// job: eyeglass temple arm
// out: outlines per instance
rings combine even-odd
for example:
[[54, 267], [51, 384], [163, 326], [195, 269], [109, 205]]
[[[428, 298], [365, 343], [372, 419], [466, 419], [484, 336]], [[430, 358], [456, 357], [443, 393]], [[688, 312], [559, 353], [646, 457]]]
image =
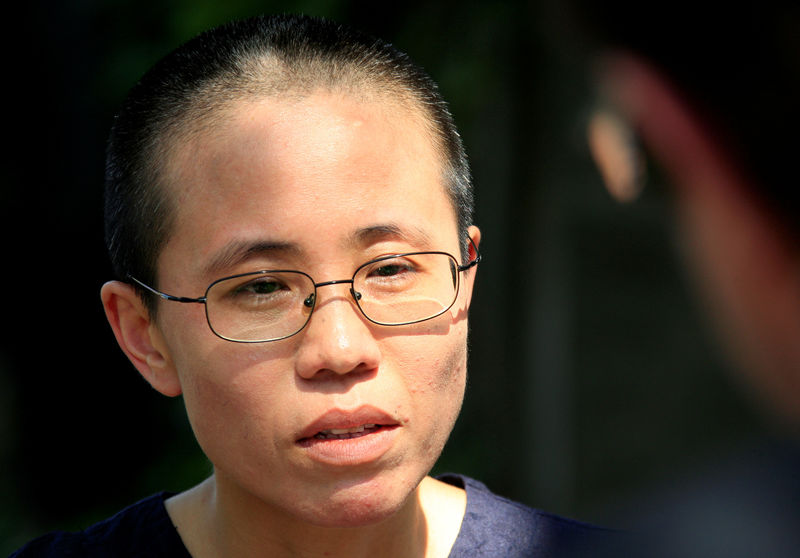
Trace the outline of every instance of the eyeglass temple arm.
[[180, 297], [161, 292], [153, 288], [132, 276], [128, 274], [128, 279], [129, 279], [148, 291], [166, 300], [168, 300], [183, 303], [200, 303], [204, 304], [206, 301], [206, 297], [193, 298], [187, 297]]
[[458, 271], [464, 271], [471, 268], [475, 266], [482, 260], [482, 256], [479, 251], [476, 245], [470, 236], [468, 237], [471, 244], [475, 251], [476, 257], [472, 260], [466, 263], [467, 264], [462, 264], [458, 265]]

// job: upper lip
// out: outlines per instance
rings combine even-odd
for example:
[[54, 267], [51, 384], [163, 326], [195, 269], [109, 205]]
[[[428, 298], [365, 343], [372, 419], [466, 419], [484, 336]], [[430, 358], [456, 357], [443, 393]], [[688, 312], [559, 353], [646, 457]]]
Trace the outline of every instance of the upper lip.
[[382, 425], [397, 425], [399, 421], [386, 412], [378, 408], [366, 405], [352, 410], [347, 410], [336, 408], [327, 411], [303, 428], [297, 437], [298, 441], [312, 437], [322, 431], [333, 429], [347, 429], [369, 424]]

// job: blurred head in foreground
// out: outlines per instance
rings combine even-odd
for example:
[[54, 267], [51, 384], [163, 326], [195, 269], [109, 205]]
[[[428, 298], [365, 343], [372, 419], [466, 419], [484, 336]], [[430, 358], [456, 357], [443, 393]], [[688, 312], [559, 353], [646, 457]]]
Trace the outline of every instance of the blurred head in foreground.
[[800, 426], [800, 190], [797, 179], [797, 137], [800, 121], [800, 12], [797, 6], [777, 6], [765, 1], [747, 8], [680, 1], [641, 5], [623, 2], [604, 3], [598, 12], [584, 6], [581, 14], [602, 45], [597, 58], [597, 76], [601, 95], [607, 104], [594, 115], [588, 127], [591, 150], [611, 194], [624, 202], [635, 198], [642, 185], [641, 144], [667, 176], [682, 250], [708, 315], [742, 390], [753, 395], [786, 439], [731, 457], [675, 488], [647, 495], [636, 518], [652, 537], [644, 542], [645, 556], [794, 556], [800, 546], [800, 450], [795, 442]]
[[643, 6], [613, 1], [599, 10], [582, 12], [604, 44], [596, 64], [601, 96], [613, 110], [598, 110], [589, 126], [590, 146], [611, 194], [621, 200], [632, 199], [641, 186], [641, 159], [635, 151], [637, 139], [667, 175], [686, 258], [713, 323], [734, 368], [745, 377], [746, 390], [756, 390], [769, 412], [785, 424], [800, 424], [800, 189], [797, 185], [797, 136], [800, 120], [800, 9], [781, 9], [767, 2], [751, 9], [707, 7], [702, 3], [674, 2]]

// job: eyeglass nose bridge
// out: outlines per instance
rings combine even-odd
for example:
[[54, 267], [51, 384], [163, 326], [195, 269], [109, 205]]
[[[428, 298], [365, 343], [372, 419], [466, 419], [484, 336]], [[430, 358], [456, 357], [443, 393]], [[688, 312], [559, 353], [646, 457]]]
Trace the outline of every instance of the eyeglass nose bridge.
[[363, 297], [360, 292], [353, 290], [354, 279], [344, 279], [342, 280], [333, 280], [314, 284], [315, 291], [310, 294], [303, 302], [304, 305], [309, 308], [314, 308], [316, 301], [316, 289], [323, 286], [339, 284], [345, 284], [349, 283], [351, 286], [349, 290], [351, 294], [357, 302]]

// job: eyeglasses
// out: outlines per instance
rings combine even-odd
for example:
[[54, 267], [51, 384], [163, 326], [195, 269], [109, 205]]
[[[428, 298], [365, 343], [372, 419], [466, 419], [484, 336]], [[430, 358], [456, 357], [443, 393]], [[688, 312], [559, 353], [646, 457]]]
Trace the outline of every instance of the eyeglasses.
[[398, 326], [418, 323], [437, 317], [450, 309], [455, 302], [459, 291], [460, 273], [477, 265], [482, 258], [471, 239], [476, 257], [462, 266], [450, 253], [434, 251], [416, 252], [387, 255], [367, 262], [357, 268], [351, 279], [317, 282], [308, 274], [295, 270], [262, 270], [225, 277], [211, 283], [202, 297], [194, 298], [174, 296], [159, 291], [129, 275], [129, 279], [148, 291], [166, 300], [183, 303], [199, 303], [205, 305], [207, 321], [212, 333], [225, 340], [242, 343], [257, 343], [281, 340], [295, 335], [306, 326], [315, 307], [318, 287], [339, 284], [350, 284], [350, 292], [359, 310], [370, 321], [381, 326]]

